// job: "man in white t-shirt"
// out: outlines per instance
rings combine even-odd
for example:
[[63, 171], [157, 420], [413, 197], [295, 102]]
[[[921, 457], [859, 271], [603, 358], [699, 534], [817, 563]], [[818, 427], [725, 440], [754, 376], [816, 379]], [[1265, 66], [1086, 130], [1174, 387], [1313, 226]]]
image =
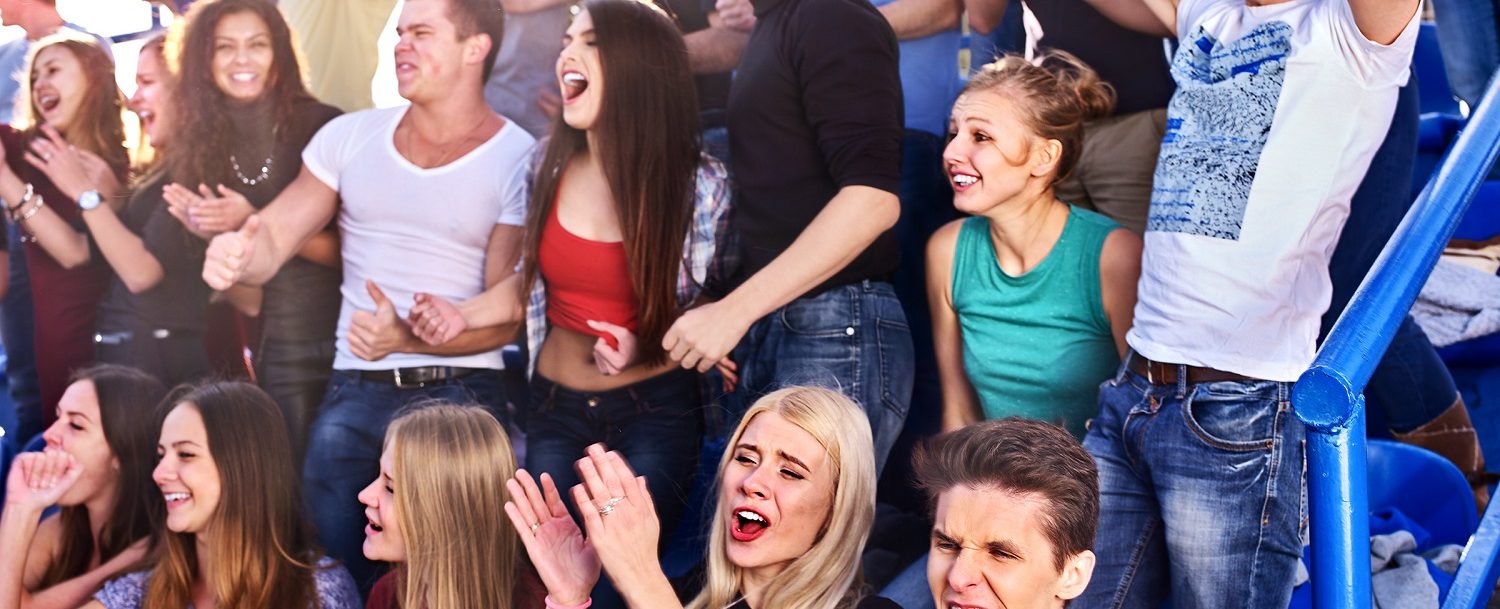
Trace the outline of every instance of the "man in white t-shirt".
[[475, 296], [512, 272], [519, 255], [525, 211], [523, 171], [535, 139], [487, 106], [481, 92], [493, 63], [503, 21], [492, 0], [407, 0], [399, 18], [395, 59], [399, 92], [411, 106], [349, 113], [328, 123], [305, 148], [303, 172], [282, 194], [238, 231], [217, 236], [208, 247], [203, 279], [216, 289], [263, 282], [338, 212], [344, 276], [335, 365], [323, 405], [310, 431], [304, 475], [306, 499], [322, 545], [332, 557], [344, 563], [366, 591], [372, 583], [376, 567], [361, 554], [366, 519], [355, 495], [378, 476], [384, 430], [397, 409], [417, 399], [430, 398], [487, 404], [500, 417], [500, 347], [515, 338], [517, 327], [471, 330], [439, 348], [418, 341], [403, 320], [417, 292], [459, 301]]
[[1075, 607], [1156, 609], [1169, 592], [1178, 606], [1284, 609], [1289, 601], [1299, 553], [1305, 429], [1290, 409], [1290, 386], [1312, 362], [1321, 316], [1330, 300], [1329, 262], [1353, 195], [1391, 123], [1399, 87], [1406, 83], [1418, 25], [1418, 0], [1087, 0], [1121, 25], [1181, 39], [1171, 70], [1179, 89], [1172, 99], [1155, 177], [1133, 327], [1126, 337], [1133, 351], [1118, 375], [1100, 389], [1100, 410], [1084, 443], [1100, 467], [1101, 515], [1094, 551], [1099, 558], [1093, 581]]

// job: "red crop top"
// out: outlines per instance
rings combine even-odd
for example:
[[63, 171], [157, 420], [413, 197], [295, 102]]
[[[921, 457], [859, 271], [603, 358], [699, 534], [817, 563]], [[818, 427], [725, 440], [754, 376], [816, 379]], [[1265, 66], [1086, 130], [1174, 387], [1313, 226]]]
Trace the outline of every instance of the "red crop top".
[[638, 323], [638, 300], [633, 288], [623, 242], [604, 242], [589, 240], [568, 232], [559, 219], [555, 202], [542, 231], [539, 247], [538, 267], [546, 287], [548, 323], [575, 331], [604, 338], [612, 347], [619, 348], [616, 339], [611, 335], [591, 329], [586, 322], [590, 320], [603, 321], [635, 331]]

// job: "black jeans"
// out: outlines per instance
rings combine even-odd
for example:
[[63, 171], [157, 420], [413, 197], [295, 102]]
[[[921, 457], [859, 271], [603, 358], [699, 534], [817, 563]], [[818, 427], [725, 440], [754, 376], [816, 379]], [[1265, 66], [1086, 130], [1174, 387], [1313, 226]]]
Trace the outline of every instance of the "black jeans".
[[335, 352], [335, 340], [298, 341], [267, 339], [262, 340], [260, 350], [255, 353], [254, 362], [257, 382], [272, 397], [282, 411], [297, 464], [301, 464], [306, 452], [306, 445], [309, 429], [324, 398], [332, 368]]
[[538, 374], [533, 374], [527, 430], [526, 468], [535, 476], [548, 472], [565, 496], [579, 481], [574, 465], [589, 445], [601, 442], [622, 454], [637, 475], [645, 475], [661, 524], [662, 541], [669, 538], [686, 504], [703, 437], [703, 415], [697, 374], [691, 371], [676, 370], [618, 389], [597, 393], [577, 391], [557, 384]]
[[195, 332], [173, 332], [164, 336], [150, 329], [124, 332], [101, 332], [95, 336], [96, 359], [100, 362], [135, 367], [153, 376], [169, 388], [184, 383], [195, 382], [212, 375], [213, 371], [206, 356], [202, 334]]

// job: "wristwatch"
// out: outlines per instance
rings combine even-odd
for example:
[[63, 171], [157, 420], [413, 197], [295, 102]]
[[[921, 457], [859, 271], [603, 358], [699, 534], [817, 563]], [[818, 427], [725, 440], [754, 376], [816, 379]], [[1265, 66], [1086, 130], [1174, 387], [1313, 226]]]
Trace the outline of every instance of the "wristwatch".
[[78, 203], [80, 209], [84, 211], [92, 210], [98, 207], [101, 202], [101, 198], [100, 193], [96, 190], [89, 190], [84, 192], [79, 196]]

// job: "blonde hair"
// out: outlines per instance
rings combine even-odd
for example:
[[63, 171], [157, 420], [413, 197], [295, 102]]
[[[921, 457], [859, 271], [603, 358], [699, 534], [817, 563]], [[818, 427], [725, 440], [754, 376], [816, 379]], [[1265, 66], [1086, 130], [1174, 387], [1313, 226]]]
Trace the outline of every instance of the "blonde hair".
[[1006, 54], [983, 66], [969, 81], [961, 95], [992, 91], [1011, 99], [1025, 124], [1040, 138], [1060, 141], [1062, 153], [1052, 180], [1054, 184], [1067, 178], [1076, 166], [1081, 155], [1085, 123], [1108, 115], [1113, 111], [1116, 99], [1114, 89], [1084, 62], [1072, 54], [1058, 50], [1048, 50], [1030, 60], [1015, 54]]
[[[814, 437], [822, 446], [834, 468], [835, 482], [829, 516], [812, 546], [772, 580], [762, 595], [760, 605], [777, 609], [833, 609], [853, 606], [861, 594], [862, 580], [858, 564], [874, 518], [876, 473], [872, 435], [866, 413], [851, 399], [831, 390], [812, 387], [791, 387], [763, 396], [749, 409], [734, 432], [719, 466], [720, 480], [733, 458], [733, 451], [755, 416], [772, 411]], [[721, 499], [714, 512], [709, 542], [704, 590], [688, 605], [688, 609], [716, 609], [730, 606], [742, 595], [743, 571], [727, 560], [728, 515]]]
[[488, 411], [476, 406], [461, 406], [443, 402], [423, 402], [395, 419], [387, 430], [386, 443], [393, 452], [396, 516], [406, 543], [407, 561], [397, 567], [397, 595], [403, 607], [427, 609], [466, 609], [510, 606], [517, 583], [518, 537], [503, 509], [507, 494], [503, 483], [515, 474], [516, 463], [509, 438], [500, 424]]

